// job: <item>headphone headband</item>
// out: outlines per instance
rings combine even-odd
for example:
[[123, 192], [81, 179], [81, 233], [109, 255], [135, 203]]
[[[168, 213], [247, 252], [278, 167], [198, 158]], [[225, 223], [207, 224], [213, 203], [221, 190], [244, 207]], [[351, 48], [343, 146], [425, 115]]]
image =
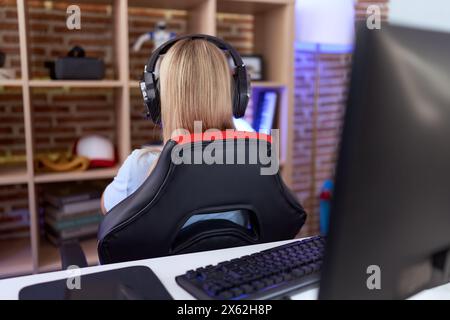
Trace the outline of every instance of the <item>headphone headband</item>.
[[229, 44], [222, 40], [216, 37], [208, 35], [202, 34], [194, 34], [192, 35], [188, 35], [177, 37], [173, 39], [169, 40], [163, 44], [154, 51], [147, 64], [146, 67], [147, 72], [154, 72], [156, 67], [157, 62], [160, 56], [166, 54], [171, 47], [177, 42], [181, 40], [188, 39], [194, 40], [197, 39], [202, 39], [212, 43], [216, 45], [220, 49], [224, 51], [228, 51], [236, 67], [245, 67], [241, 57], [237, 51]]
[[140, 87], [144, 101], [144, 104], [147, 110], [147, 117], [151, 118], [156, 124], [160, 124], [161, 109], [160, 102], [158, 81], [155, 76], [155, 70], [157, 62], [160, 56], [164, 54], [177, 42], [181, 40], [188, 39], [193, 40], [198, 39], [202, 39], [212, 43], [220, 49], [229, 53], [235, 65], [235, 73], [233, 76], [234, 82], [233, 113], [234, 117], [238, 118], [242, 117], [245, 113], [249, 98], [250, 82], [246, 68], [239, 54], [231, 45], [216, 37], [202, 34], [196, 34], [177, 37], [166, 42], [159, 47], [154, 51], [145, 67], [142, 81], [140, 83]]

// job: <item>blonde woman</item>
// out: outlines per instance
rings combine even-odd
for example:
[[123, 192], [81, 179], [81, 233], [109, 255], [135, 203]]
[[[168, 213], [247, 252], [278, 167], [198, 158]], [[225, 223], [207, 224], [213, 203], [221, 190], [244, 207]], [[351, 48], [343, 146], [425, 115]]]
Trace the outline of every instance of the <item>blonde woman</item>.
[[[194, 133], [194, 121], [202, 121], [202, 130], [213, 129], [223, 130], [233, 129], [235, 123], [238, 130], [252, 131], [251, 127], [243, 121], [233, 122], [232, 102], [233, 94], [231, 70], [224, 53], [215, 45], [203, 39], [184, 39], [175, 43], [162, 58], [159, 73], [161, 108], [161, 118], [163, 130], [163, 140], [165, 144], [179, 129], [184, 129]], [[117, 175], [105, 190], [102, 199], [102, 209], [105, 214], [117, 204], [137, 190], [151, 172], [158, 157], [158, 153], [149, 149], [137, 149], [132, 152], [120, 169]], [[205, 214], [193, 216], [186, 222], [185, 226], [201, 220], [210, 219], [226, 219], [241, 225], [246, 225], [246, 218], [238, 211], [231, 211], [218, 214]]]

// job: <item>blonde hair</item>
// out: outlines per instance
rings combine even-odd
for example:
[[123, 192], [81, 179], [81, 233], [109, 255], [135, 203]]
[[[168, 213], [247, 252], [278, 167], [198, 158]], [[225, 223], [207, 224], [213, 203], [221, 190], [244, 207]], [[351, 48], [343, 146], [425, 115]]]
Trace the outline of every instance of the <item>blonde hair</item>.
[[193, 134], [194, 128], [194, 121], [202, 121], [202, 130], [212, 129], [226, 130], [234, 128], [232, 118], [232, 86], [231, 71], [224, 53], [212, 43], [201, 39], [184, 39], [174, 44], [163, 57], [160, 66], [160, 85], [161, 113], [163, 128], [163, 139], [166, 143], [171, 137], [173, 133], [180, 129], [184, 129]]

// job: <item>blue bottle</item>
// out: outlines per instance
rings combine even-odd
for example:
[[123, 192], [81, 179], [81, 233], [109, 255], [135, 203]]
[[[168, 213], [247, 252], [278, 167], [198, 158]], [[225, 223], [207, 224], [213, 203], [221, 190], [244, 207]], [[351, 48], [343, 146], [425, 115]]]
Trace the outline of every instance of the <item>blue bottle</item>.
[[330, 213], [332, 193], [333, 189], [333, 181], [327, 179], [323, 184], [320, 196], [319, 207], [320, 229], [321, 235], [325, 236], [328, 234], [329, 226]]

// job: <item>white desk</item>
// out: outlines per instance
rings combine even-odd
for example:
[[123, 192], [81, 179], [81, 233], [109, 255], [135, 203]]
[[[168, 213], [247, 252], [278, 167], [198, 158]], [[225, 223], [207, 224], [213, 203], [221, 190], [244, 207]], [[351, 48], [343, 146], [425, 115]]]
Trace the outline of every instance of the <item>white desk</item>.
[[[190, 294], [176, 284], [174, 277], [183, 274], [188, 270], [212, 264], [250, 254], [263, 250], [290, 242], [295, 240], [283, 241], [228, 249], [165, 257], [91, 267], [82, 269], [82, 274], [87, 274], [107, 270], [131, 266], [143, 265], [151, 268], [161, 281], [170, 293], [174, 299], [194, 299]], [[66, 271], [53, 272], [40, 274], [6, 279], [0, 281], [0, 299], [18, 299], [18, 293], [23, 287], [39, 283], [44, 282], [67, 278], [70, 274]], [[425, 291], [413, 297], [415, 299], [450, 299], [450, 283], [440, 287]], [[306, 289], [291, 298], [296, 300], [316, 299], [318, 290], [316, 286]]]

